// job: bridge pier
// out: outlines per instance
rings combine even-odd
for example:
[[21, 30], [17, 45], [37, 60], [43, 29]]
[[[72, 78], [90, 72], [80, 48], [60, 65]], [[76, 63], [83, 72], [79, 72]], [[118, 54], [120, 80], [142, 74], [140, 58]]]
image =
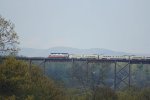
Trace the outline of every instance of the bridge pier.
[[[129, 59], [129, 62], [120, 69], [116, 67], [118, 66], [121, 67], [117, 62], [118, 61], [115, 61], [114, 76], [114, 90], [117, 90], [121, 84], [122, 83], [123, 83], [130, 88], [131, 86], [131, 64]], [[118, 69], [120, 70], [117, 70]]]
[[87, 84], [89, 81], [89, 64], [88, 66], [89, 63], [87, 58], [86, 61], [86, 72], [87, 80]]
[[46, 65], [46, 60], [44, 58], [43, 67], [43, 74], [46, 75], [46, 67], [45, 69]]
[[128, 79], [129, 83], [129, 89], [131, 86], [131, 64], [129, 59], [129, 81]]
[[114, 90], [116, 90], [116, 71], [117, 73], [116, 68], [117, 64], [116, 66], [117, 62], [115, 60], [115, 64], [114, 73]]
[[72, 78], [72, 80], [74, 76], [73, 73], [74, 63], [74, 59], [72, 59], [71, 64], [72, 62], [72, 67], [71, 65], [72, 69], [71, 72]]
[[29, 69], [31, 72], [32, 61], [33, 60], [29, 59]]

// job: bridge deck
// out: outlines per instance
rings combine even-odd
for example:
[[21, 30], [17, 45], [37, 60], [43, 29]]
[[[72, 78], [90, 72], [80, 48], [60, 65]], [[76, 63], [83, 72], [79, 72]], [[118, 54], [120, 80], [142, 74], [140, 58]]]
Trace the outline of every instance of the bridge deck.
[[[139, 63], [144, 64], [150, 64], [150, 59], [143, 59], [135, 60], [129, 59], [131, 60], [127, 59], [129, 60], [125, 59], [67, 59], [53, 58], [38, 57], [16, 57], [16, 59], [21, 60], [30, 60], [34, 61], [32, 60], [37, 61], [44, 61], [59, 62], [65, 62], [80, 61], [88, 61], [89, 63], [104, 62], [112, 62], [110, 63], [117, 62], [130, 62], [132, 64], [141, 64]], [[6, 57], [0, 57], [2, 59], [6, 59]]]

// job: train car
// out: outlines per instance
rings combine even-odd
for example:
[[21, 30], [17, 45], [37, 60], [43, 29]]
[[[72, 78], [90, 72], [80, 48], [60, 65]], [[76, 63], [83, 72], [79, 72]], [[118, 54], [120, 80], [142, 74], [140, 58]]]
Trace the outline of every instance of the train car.
[[150, 60], [150, 56], [146, 56], [145, 58], [146, 60]]
[[118, 59], [125, 60], [129, 58], [125, 56], [120, 56], [108, 55], [99, 55], [99, 59], [110, 59], [114, 60]]
[[140, 60], [145, 59], [145, 56], [131, 56], [130, 59], [133, 60]]
[[69, 54], [69, 59], [83, 59], [83, 55], [81, 54]]
[[87, 55], [83, 55], [83, 59], [99, 59], [99, 55], [95, 54], [85, 54]]
[[99, 55], [99, 59], [111, 59], [113, 57], [106, 55]]
[[69, 58], [69, 54], [67, 53], [51, 53], [48, 57], [48, 58], [59, 59], [68, 59]]
[[128, 56], [113, 56], [113, 59], [126, 60], [128, 59]]

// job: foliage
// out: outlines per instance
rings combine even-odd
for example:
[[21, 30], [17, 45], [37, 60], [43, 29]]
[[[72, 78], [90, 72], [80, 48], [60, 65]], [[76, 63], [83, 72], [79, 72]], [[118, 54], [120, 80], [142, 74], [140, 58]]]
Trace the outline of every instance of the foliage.
[[150, 100], [150, 87], [148, 88], [142, 89], [142, 90], [139, 95], [139, 100]]
[[141, 87], [141, 88], [144, 87], [150, 86], [150, 65], [144, 64], [146, 65], [142, 64], [133, 64], [131, 68], [132, 69], [131, 73], [132, 71], [132, 83], [134, 86]]
[[96, 87], [98, 88], [94, 91], [96, 93], [93, 93], [93, 91], [90, 90], [89, 89], [87, 93], [82, 92], [78, 89], [73, 88], [75, 89], [69, 89], [67, 90], [68, 96], [69, 99], [66, 100], [118, 100], [117, 97], [118, 99], [116, 92], [111, 89], [107, 87]]
[[117, 92], [118, 98], [120, 100], [150, 100], [150, 94], [149, 96], [150, 92], [150, 88], [145, 88], [139, 89], [141, 88], [137, 88], [133, 87], [135, 88], [125, 89], [127, 90]]
[[[108, 99], [113, 100], [118, 98], [118, 100], [130, 100], [140, 98], [144, 98], [142, 94], [139, 92], [143, 90], [141, 90], [137, 88], [131, 89], [127, 91], [121, 91], [116, 93], [109, 88], [108, 88], [105, 86], [112, 87], [113, 89], [114, 75], [114, 64], [105, 63], [101, 63], [93, 64], [95, 63], [90, 63], [89, 62], [88, 67], [85, 62], [74, 62], [74, 64], [62, 63], [54, 62], [53, 64], [52, 62], [46, 64], [46, 73], [55, 80], [59, 82], [64, 83], [66, 88], [68, 88], [68, 90], [66, 94], [68, 94], [67, 97], [70, 100], [99, 100], [98, 98]], [[143, 88], [150, 85], [149, 84], [150, 80], [149, 79], [150, 73], [149, 65], [144, 65], [141, 67], [142, 66], [137, 64], [133, 65], [135, 64], [131, 65], [131, 86], [133, 86]], [[127, 89], [126, 85], [122, 84], [121, 85], [120, 89]], [[127, 63], [119, 63], [120, 66], [117, 67], [121, 68]], [[147, 92], [142, 93], [145, 94], [147, 94]], [[108, 94], [109, 96], [111, 98], [108, 98]], [[144, 99], [139, 99], [142, 100]]]
[[[86, 94], [78, 89], [74, 88], [69, 88], [67, 89], [66, 90], [66, 95], [67, 93], [66, 100], [90, 100], [90, 93]], [[90, 91], [89, 90], [89, 92], [90, 92]]]
[[97, 87], [95, 93], [93, 95], [93, 100], [117, 100], [117, 95], [114, 91], [107, 87]]
[[[149, 100], [150, 98], [149, 93], [150, 95], [150, 88], [137, 88], [133, 87], [129, 89], [125, 89], [121, 91], [116, 92], [109, 88], [104, 85], [99, 84], [106, 81], [104, 80], [108, 78], [107, 74], [106, 76], [106, 71], [110, 75], [112, 75], [112, 72], [107, 69], [111, 67], [105, 68], [110, 65], [108, 64], [95, 65], [89, 64], [88, 68], [85, 63], [75, 63], [75, 65], [71, 67], [68, 67], [72, 64], [66, 65], [61, 63], [56, 66], [56, 64], [55, 63], [51, 63], [51, 67], [46, 67], [47, 71], [46, 73], [50, 75], [59, 83], [59, 87], [56, 83], [49, 78], [44, 76], [41, 69], [33, 64], [30, 69], [29, 66], [26, 62], [16, 60], [13, 58], [8, 58], [0, 64], [0, 100], [2, 99], [7, 100], [41, 100]], [[143, 69], [141, 67], [141, 70], [145, 73], [149, 75], [149, 70], [147, 66]], [[60, 85], [64, 81], [68, 81], [65, 83], [69, 84], [68, 88], [66, 84], [65, 91], [61, 86], [63, 85]], [[72, 87], [71, 82], [69, 83], [68, 80], [73, 81], [76, 85]], [[132, 69], [132, 72], [137, 71], [139, 70], [137, 69]], [[145, 75], [145, 74], [141, 74], [142, 75], [146, 76]], [[88, 69], [88, 74], [87, 71], [87, 67]], [[79, 82], [75, 82], [75, 80], [77, 81]], [[67, 72], [70, 71], [71, 73]], [[84, 84], [81, 83], [84, 82]]]
[[18, 39], [17, 33], [14, 31], [14, 24], [9, 21], [8, 21], [0, 15], [0, 53], [1, 53], [0, 55], [12, 54], [17, 53], [19, 49], [18, 50], [17, 44], [19, 44]]
[[13, 98], [12, 100], [49, 100], [61, 100], [64, 98], [62, 89], [56, 85], [53, 81], [44, 76], [41, 70], [37, 67], [32, 65], [30, 70], [26, 62], [16, 60], [13, 58], [7, 58], [0, 66], [0, 97], [6, 99]]
[[[88, 63], [88, 67], [85, 62], [74, 61], [73, 63], [63, 62], [59, 63], [53, 62], [46, 62], [46, 69], [45, 71], [47, 76], [62, 84], [64, 84], [67, 89], [69, 87], [74, 88], [78, 88], [86, 90], [86, 89], [90, 88], [94, 90], [95, 88], [93, 87], [102, 86], [107, 86], [113, 88], [114, 86], [114, 64], [106, 63]], [[150, 65], [143, 64], [142, 68], [140, 64], [132, 64], [131, 67], [131, 86], [142, 87], [140, 88], [148, 87], [150, 84]], [[125, 63], [119, 63], [117, 66], [117, 73], [119, 68], [120, 69], [124, 66], [127, 64]], [[121, 89], [127, 86], [127, 85], [122, 82], [121, 82], [118, 89]], [[124, 73], [128, 73], [128, 68], [127, 66]], [[125, 81], [128, 82], [128, 78], [126, 78]], [[120, 81], [118, 77], [117, 82]], [[125, 74], [124, 76], [126, 77]]]

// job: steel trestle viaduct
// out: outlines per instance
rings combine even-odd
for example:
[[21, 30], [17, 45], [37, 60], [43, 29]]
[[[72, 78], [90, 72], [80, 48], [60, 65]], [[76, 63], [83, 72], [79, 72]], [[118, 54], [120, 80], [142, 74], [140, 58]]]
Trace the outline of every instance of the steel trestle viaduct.
[[[29, 63], [29, 67], [31, 67], [32, 62], [35, 61], [42, 61], [42, 64], [41, 62], [40, 66], [42, 65], [44, 72], [45, 74], [45, 63], [48, 62], [72, 62], [72, 66], [73, 65], [75, 61], [82, 61], [86, 62], [88, 68], [88, 64], [91, 63], [100, 63], [104, 62], [109, 63], [113, 63], [114, 65], [114, 89], [115, 91], [118, 87], [119, 88], [120, 83], [122, 83], [126, 84], [130, 89], [131, 85], [131, 64], [150, 64], [150, 59], [133, 60], [127, 59], [129, 60], [125, 59], [127, 60], [123, 59], [59, 59], [59, 58], [57, 59], [41, 57], [16, 57], [17, 60], [21, 60], [28, 61]], [[117, 70], [117, 66], [121, 66], [117, 63], [122, 62], [126, 63], [126, 65], [122, 66], [121, 69]], [[5, 59], [7, 57], [0, 57], [1, 59]], [[127, 79], [128, 79], [128, 82], [124, 81]]]

